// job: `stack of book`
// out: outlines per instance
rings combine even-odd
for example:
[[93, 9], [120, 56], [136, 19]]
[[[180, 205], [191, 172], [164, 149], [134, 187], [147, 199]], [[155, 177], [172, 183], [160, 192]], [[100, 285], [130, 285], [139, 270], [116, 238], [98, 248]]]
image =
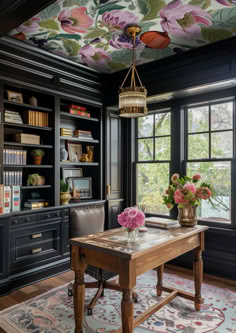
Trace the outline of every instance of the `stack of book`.
[[68, 128], [61, 128], [60, 131], [60, 135], [63, 136], [72, 136], [73, 132], [72, 129]]
[[169, 219], [156, 217], [149, 217], [145, 219], [145, 225], [148, 226], [152, 227], [161, 228], [167, 229], [176, 228], [180, 227], [179, 222], [176, 220]]
[[15, 185], [22, 185], [22, 171], [4, 171], [3, 174], [3, 179], [4, 185], [8, 186]]
[[48, 113], [35, 111], [32, 110], [28, 110], [24, 112], [24, 120], [26, 124], [34, 126], [43, 127], [48, 127]]
[[24, 202], [24, 207], [32, 209], [36, 209], [43, 208], [49, 206], [49, 201], [47, 201], [44, 199], [28, 199], [28, 200]]
[[82, 116], [90, 118], [90, 114], [87, 110], [86, 112], [86, 107], [79, 106], [75, 105], [68, 105], [68, 109], [69, 113]]
[[89, 139], [93, 140], [93, 138], [91, 132], [92, 131], [77, 130], [76, 129], [73, 133], [74, 136], [82, 139]]
[[13, 212], [21, 210], [20, 209], [20, 186], [12, 186], [12, 188], [9, 186], [5, 186], [2, 184], [0, 184], [0, 215], [5, 214], [9, 214], [12, 210]]
[[18, 113], [20, 112], [15, 111], [5, 110], [4, 117], [4, 121], [7, 122], [18, 124], [23, 124], [22, 118], [20, 114]]
[[3, 162], [4, 164], [17, 165], [26, 165], [27, 157], [27, 151], [25, 150], [18, 150], [8, 149], [4, 149], [3, 152]]

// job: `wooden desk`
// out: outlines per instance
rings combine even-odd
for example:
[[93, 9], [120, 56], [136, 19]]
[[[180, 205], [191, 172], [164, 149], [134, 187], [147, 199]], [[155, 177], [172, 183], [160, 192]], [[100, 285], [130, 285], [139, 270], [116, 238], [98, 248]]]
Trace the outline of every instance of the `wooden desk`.
[[[105, 232], [73, 239], [71, 240], [72, 248], [72, 268], [75, 272], [74, 297], [75, 325], [75, 333], [83, 332], [84, 304], [85, 293], [84, 274], [87, 264], [91, 265], [115, 272], [119, 275], [119, 284], [123, 294], [121, 305], [122, 321], [122, 332], [128, 333], [133, 332], [134, 328], [177, 296], [181, 297], [194, 301], [196, 310], [199, 311], [204, 299], [201, 296], [201, 288], [203, 269], [203, 264], [201, 254], [204, 249], [204, 232], [209, 227], [197, 225], [191, 228], [185, 228], [181, 227], [177, 229], [167, 230], [159, 229], [150, 227], [146, 233], [139, 233], [139, 239], [134, 243], [128, 244], [125, 235], [125, 230], [121, 228], [105, 231]], [[194, 259], [193, 266], [195, 286], [195, 295], [175, 289], [164, 287], [162, 283], [164, 264], [165, 263], [193, 249], [194, 249]], [[134, 319], [134, 307], [132, 291], [136, 284], [136, 277], [151, 269], [157, 269], [157, 295], [160, 296], [163, 290], [171, 293], [169, 295]]]

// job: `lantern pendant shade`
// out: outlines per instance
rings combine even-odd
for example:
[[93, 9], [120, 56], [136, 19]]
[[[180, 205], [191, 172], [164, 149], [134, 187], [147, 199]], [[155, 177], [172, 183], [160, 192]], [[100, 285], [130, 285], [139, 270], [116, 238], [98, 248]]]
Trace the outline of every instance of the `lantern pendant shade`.
[[[135, 55], [134, 50], [136, 39], [136, 34], [141, 32], [141, 28], [138, 26], [131, 26], [126, 29], [126, 33], [133, 38], [133, 49], [132, 47], [133, 55], [133, 62], [120, 88], [119, 93], [119, 111], [120, 117], [133, 118], [147, 115], [147, 111], [148, 111], [146, 103], [147, 94], [147, 90], [145, 88], [142, 84], [135, 66]], [[131, 83], [129, 87], [123, 87], [124, 83], [129, 75], [131, 72]], [[136, 75], [140, 85], [141, 86], [136, 86]]]

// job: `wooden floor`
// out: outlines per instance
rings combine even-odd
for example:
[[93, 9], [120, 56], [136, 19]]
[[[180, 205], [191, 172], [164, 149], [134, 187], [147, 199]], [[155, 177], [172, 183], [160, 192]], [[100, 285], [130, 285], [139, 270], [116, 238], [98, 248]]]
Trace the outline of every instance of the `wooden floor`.
[[[6, 296], [0, 297], [0, 311], [9, 307], [25, 301], [39, 295], [56, 287], [60, 286], [73, 280], [74, 278], [74, 273], [71, 271], [57, 276], [34, 284], [21, 289], [17, 290]], [[236, 283], [233, 281], [229, 281], [222, 279], [212, 277], [208, 275], [208, 276], [204, 275], [204, 282], [222, 288], [227, 288], [235, 292], [236, 292]], [[177, 268], [172, 266], [170, 270], [169, 265], [168, 268], [165, 268], [165, 272], [170, 273], [186, 278], [192, 279], [192, 276], [189, 271]]]

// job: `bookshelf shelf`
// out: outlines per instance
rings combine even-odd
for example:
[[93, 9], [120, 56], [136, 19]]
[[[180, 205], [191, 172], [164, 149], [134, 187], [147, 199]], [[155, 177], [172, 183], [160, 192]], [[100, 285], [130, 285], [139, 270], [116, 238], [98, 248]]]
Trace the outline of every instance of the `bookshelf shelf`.
[[68, 118], [81, 119], [89, 121], [92, 121], [99, 122], [99, 119], [95, 118], [87, 117], [77, 115], [69, 114], [71, 113], [61, 111], [60, 114], [61, 117], [64, 118]]
[[23, 128], [34, 129], [46, 131], [52, 131], [53, 129], [54, 128], [48, 127], [35, 126], [24, 124], [19, 124], [4, 122], [4, 125], [7, 126], [16, 127]]
[[50, 188], [53, 186], [51, 185], [44, 185], [34, 186], [30, 185], [32, 186], [21, 186], [21, 189], [24, 190], [30, 190], [39, 189]]
[[12, 101], [10, 101], [5, 99], [2, 101], [6, 104], [12, 105], [14, 106], [18, 106], [24, 108], [29, 108], [34, 110], [38, 110], [47, 112], [51, 112], [54, 111], [50, 108], [47, 108], [38, 106], [34, 106], [30, 104], [20, 103]]
[[90, 162], [92, 163], [88, 162], [89, 163], [81, 162], [61, 162], [60, 165], [61, 167], [72, 166], [99, 166], [99, 163], [95, 162]]
[[60, 136], [60, 139], [63, 140], [75, 141], [80, 142], [96, 143], [99, 143], [99, 140], [89, 139], [84, 139], [72, 137], [66, 136]]
[[13, 142], [8, 142], [6, 141], [5, 140], [4, 145], [9, 146], [25, 147], [32, 147], [45, 148], [52, 149], [54, 148], [53, 145], [42, 145], [32, 144], [28, 144]]
[[4, 164], [4, 168], [38, 168], [36, 169], [41, 168], [53, 168], [53, 165], [18, 165]]

